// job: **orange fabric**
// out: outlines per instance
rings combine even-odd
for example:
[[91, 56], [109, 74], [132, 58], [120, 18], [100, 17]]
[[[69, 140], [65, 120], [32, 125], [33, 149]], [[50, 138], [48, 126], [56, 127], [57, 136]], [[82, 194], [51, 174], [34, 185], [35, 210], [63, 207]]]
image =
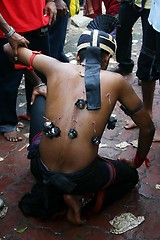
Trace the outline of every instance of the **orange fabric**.
[[[44, 16], [43, 11], [46, 4], [46, 0], [13, 0], [1, 0], [0, 3], [0, 12], [6, 21], [19, 33], [29, 32], [30, 31], [35, 30], [47, 25], [49, 22], [49, 16]], [[0, 38], [4, 38], [2, 31], [0, 31]]]

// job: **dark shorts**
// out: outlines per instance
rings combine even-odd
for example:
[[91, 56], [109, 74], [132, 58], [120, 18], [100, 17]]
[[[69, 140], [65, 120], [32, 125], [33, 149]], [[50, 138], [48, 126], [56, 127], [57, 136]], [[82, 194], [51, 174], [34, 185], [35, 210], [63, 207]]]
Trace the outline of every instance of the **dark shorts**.
[[156, 52], [143, 46], [141, 50], [138, 62], [138, 69], [136, 75], [141, 81], [154, 81], [159, 79], [160, 75], [160, 74], [157, 70], [156, 57]]
[[144, 42], [139, 56], [138, 63], [138, 69], [136, 74], [139, 79], [143, 81], [154, 81], [159, 79], [160, 75], [160, 43], [159, 45], [160, 39], [160, 33], [159, 33], [153, 29], [153, 27], [148, 23], [147, 22], [146, 30], [144, 34]]

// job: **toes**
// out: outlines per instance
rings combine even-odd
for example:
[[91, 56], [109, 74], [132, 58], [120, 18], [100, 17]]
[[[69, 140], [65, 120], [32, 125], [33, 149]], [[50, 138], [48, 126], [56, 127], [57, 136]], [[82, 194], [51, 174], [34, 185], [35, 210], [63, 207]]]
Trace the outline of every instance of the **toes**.
[[4, 133], [4, 136], [7, 141], [14, 142], [22, 141], [22, 137], [19, 137], [17, 131], [10, 131], [12, 132], [8, 132]]

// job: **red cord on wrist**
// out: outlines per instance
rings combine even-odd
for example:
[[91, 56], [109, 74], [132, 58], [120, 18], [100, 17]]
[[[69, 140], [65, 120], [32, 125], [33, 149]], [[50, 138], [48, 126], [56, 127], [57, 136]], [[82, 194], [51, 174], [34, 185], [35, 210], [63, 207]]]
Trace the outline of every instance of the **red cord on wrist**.
[[26, 69], [30, 71], [33, 71], [34, 69], [32, 66], [33, 61], [35, 57], [37, 54], [41, 54], [41, 51], [32, 51], [32, 54], [30, 58], [30, 66], [29, 67], [25, 65], [20, 63], [18, 64], [14, 64], [15, 68], [15, 69], [19, 70]]
[[150, 167], [150, 162], [148, 158], [147, 157], [144, 159], [140, 159], [137, 155], [137, 153], [134, 159], [134, 163], [137, 169], [139, 167], [143, 164], [144, 161], [147, 169]]

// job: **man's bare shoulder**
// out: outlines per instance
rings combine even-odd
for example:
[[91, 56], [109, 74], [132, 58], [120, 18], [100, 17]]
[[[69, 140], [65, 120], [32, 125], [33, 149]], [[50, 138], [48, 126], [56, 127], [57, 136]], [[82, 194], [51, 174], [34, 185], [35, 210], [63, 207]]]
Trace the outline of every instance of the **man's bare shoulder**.
[[116, 81], [116, 84], [125, 84], [126, 80], [125, 79], [121, 74], [113, 72], [106, 70], [108, 71], [104, 70], [101, 70], [101, 77], [102, 81], [105, 80], [103, 81], [107, 80], [108, 84], [110, 82], [115, 83]]

